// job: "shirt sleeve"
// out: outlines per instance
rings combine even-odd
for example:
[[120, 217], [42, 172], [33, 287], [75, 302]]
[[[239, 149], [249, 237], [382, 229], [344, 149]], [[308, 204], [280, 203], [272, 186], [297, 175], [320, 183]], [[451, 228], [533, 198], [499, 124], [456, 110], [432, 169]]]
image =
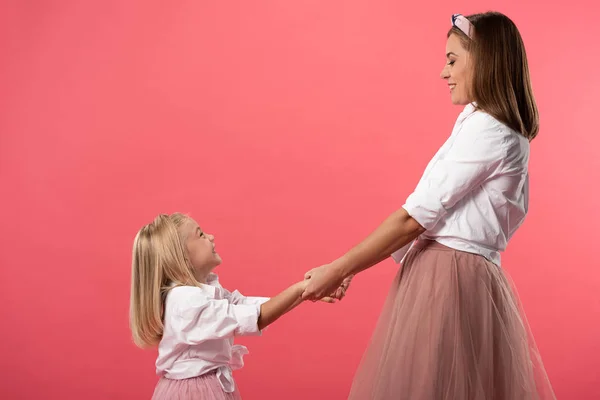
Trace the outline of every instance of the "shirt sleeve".
[[230, 292], [229, 295], [230, 302], [234, 304], [258, 305], [263, 304], [271, 298], [265, 297], [245, 296], [241, 294], [238, 290], [233, 291], [235, 292]]
[[447, 213], [453, 206], [475, 188], [479, 186], [497, 170], [506, 156], [509, 142], [516, 140], [510, 137], [516, 134], [505, 128], [491, 116], [481, 112], [477, 112], [466, 119], [450, 146], [449, 150], [433, 163], [426, 176], [422, 178], [414, 192], [407, 199], [403, 207], [408, 213], [412, 217], [427, 230], [432, 229]]
[[258, 328], [258, 318], [260, 314], [260, 304], [233, 304], [227, 299], [215, 299], [209, 298], [198, 292], [189, 291], [184, 294], [180, 293], [171, 310], [171, 319], [174, 330], [180, 335], [183, 342], [190, 344], [195, 344], [210, 340], [229, 338], [236, 336], [258, 336], [262, 333]]
[[241, 294], [238, 290], [231, 292], [222, 286], [219, 282], [218, 276], [215, 274], [211, 274], [209, 277], [211, 285], [219, 288], [224, 293], [224, 297], [228, 299], [231, 303], [236, 304], [257, 305], [261, 305], [271, 298], [265, 297], [261, 297], [245, 296]]

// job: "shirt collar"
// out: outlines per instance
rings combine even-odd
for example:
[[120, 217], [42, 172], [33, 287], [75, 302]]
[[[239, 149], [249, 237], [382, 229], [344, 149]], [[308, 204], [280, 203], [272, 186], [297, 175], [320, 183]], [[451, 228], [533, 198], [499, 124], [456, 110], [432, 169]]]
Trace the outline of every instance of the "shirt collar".
[[458, 118], [458, 122], [462, 122], [470, 115], [476, 111], [477, 103], [473, 102], [466, 105], [463, 110], [460, 114]]
[[[211, 272], [207, 277], [206, 284], [200, 284], [199, 289], [207, 296], [214, 299], [219, 299], [223, 297], [223, 293], [217, 275]], [[178, 285], [171, 281], [170, 287], [174, 287]]]
[[204, 293], [212, 298], [218, 299], [222, 298], [222, 293], [220, 285], [218, 280], [218, 276], [214, 273], [210, 273], [207, 277], [205, 284], [201, 284], [200, 288]]

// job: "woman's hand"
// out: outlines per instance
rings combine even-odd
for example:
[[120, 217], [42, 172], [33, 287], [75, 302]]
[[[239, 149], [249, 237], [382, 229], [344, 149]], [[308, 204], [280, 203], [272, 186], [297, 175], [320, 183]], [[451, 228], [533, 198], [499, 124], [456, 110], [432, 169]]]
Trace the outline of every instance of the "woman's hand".
[[302, 295], [302, 298], [306, 300], [319, 300], [328, 296], [339, 299], [343, 298], [346, 290], [350, 283], [352, 276], [345, 279], [340, 269], [335, 263], [330, 263], [311, 270], [304, 275], [308, 282]]

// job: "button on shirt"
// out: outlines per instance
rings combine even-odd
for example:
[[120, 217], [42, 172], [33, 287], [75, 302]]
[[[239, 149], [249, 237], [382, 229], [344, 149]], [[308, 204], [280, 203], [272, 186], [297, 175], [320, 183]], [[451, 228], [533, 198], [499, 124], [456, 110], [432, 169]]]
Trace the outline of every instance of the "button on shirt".
[[[434, 240], [451, 248], [481, 255], [497, 265], [501, 264], [500, 252], [505, 250], [509, 240], [522, 223], [527, 213], [529, 184], [528, 165], [530, 148], [528, 139], [511, 129], [488, 114], [477, 110], [473, 104], [468, 104], [458, 118], [451, 135], [431, 160], [415, 190], [407, 199], [403, 208], [427, 230], [421, 237]], [[410, 248], [409, 244], [392, 255], [397, 262], [401, 261]]]
[[156, 362], [157, 374], [170, 379], [184, 379], [199, 376], [216, 369], [217, 376], [225, 392], [234, 392], [235, 386], [231, 371], [243, 367], [243, 355], [248, 353], [247, 347], [233, 344], [235, 336], [254, 336], [262, 334], [257, 325], [260, 312], [260, 305], [269, 299], [261, 297], [245, 297], [236, 290], [232, 293], [222, 287], [219, 283], [217, 275], [211, 274], [201, 287], [185, 286], [177, 286], [170, 289], [166, 297], [164, 319], [164, 332], [158, 348], [158, 357]]

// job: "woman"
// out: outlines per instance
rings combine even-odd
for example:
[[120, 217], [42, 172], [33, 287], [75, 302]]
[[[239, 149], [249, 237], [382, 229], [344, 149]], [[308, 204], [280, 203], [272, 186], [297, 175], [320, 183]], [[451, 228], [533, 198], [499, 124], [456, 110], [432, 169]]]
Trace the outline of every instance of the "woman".
[[403, 265], [392, 287], [370, 344], [357, 371], [350, 394], [351, 400], [400, 399], [505, 400], [555, 398], [515, 296], [501, 268], [500, 254], [527, 215], [529, 143], [538, 133], [538, 113], [531, 87], [525, 49], [520, 35], [514, 23], [502, 14], [490, 12], [466, 17], [459, 14], [453, 16], [446, 43], [447, 62], [440, 75], [449, 85], [452, 103], [465, 106], [449, 138], [428, 165], [417, 187], [401, 208], [392, 214], [370, 235], [341, 258], [308, 272], [305, 277], [311, 279], [302, 297], [315, 300], [334, 292], [340, 298], [352, 276], [391, 256]]

